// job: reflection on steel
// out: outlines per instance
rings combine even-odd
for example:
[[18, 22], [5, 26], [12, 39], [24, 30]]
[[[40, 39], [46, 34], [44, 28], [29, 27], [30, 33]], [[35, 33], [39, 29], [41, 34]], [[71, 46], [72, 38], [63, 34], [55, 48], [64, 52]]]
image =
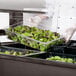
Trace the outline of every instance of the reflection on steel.
[[10, 12], [8, 13], [13, 12], [20, 12], [31, 13], [45, 13], [47, 12], [40, 11], [36, 11], [24, 10], [17, 10], [5, 9], [0, 9], [0, 12]]

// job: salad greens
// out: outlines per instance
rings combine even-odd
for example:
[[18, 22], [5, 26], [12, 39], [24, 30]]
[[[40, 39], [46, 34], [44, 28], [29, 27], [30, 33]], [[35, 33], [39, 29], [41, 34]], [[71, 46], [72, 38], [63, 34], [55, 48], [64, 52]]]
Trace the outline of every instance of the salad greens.
[[[57, 45], [63, 43], [63, 40], [62, 39], [56, 40], [56, 39], [60, 38], [60, 35], [58, 33], [49, 31], [50, 30], [45, 30], [39, 29], [35, 27], [23, 26], [17, 26], [13, 28], [10, 28], [7, 30], [11, 31], [7, 33], [9, 38], [17, 42], [21, 42], [20, 43], [31, 47], [42, 51], [46, 51], [49, 47], [50, 48], [51, 45]], [[53, 41], [54, 40], [56, 41]]]
[[4, 54], [11, 55], [19, 56], [24, 55], [28, 55], [33, 53], [37, 53], [33, 51], [32, 50], [20, 52], [20, 51], [8, 50], [4, 51], [0, 51], [0, 54]]
[[51, 60], [58, 61], [71, 63], [75, 63], [75, 61], [71, 58], [63, 58], [59, 56], [53, 56], [45, 59], [47, 60]]

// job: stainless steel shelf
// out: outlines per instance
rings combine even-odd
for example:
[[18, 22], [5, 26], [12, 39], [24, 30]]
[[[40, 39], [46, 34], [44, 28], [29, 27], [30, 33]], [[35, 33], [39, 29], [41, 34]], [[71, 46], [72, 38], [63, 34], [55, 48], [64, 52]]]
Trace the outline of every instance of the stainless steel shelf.
[[0, 12], [10, 12], [8, 13], [13, 12], [21, 12], [32, 13], [47, 13], [44, 11], [37, 11], [33, 10], [35, 11], [29, 10], [17, 10], [5, 9], [0, 9]]

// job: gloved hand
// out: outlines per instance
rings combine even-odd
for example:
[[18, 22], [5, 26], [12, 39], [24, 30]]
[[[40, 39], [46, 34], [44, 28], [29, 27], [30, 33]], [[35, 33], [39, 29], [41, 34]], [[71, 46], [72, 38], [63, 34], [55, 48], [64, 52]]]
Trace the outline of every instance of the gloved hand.
[[44, 14], [39, 14], [35, 16], [30, 19], [31, 26], [36, 26], [37, 27], [40, 23], [41, 21], [48, 18], [48, 16]]
[[65, 40], [66, 43], [69, 41], [75, 32], [76, 30], [76, 25], [75, 25], [71, 27], [66, 30], [63, 36]]

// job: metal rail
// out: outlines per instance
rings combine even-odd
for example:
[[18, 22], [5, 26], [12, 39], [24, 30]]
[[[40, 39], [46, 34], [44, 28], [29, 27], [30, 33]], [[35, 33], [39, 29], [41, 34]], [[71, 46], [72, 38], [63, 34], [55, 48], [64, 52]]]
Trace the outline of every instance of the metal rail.
[[0, 9], [0, 12], [10, 12], [8, 13], [13, 12], [20, 12], [24, 13], [22, 12], [29, 13], [43, 13], [43, 14], [47, 12], [43, 11], [34, 11], [30, 10], [32, 11], [28, 10], [17, 10], [5, 9]]

